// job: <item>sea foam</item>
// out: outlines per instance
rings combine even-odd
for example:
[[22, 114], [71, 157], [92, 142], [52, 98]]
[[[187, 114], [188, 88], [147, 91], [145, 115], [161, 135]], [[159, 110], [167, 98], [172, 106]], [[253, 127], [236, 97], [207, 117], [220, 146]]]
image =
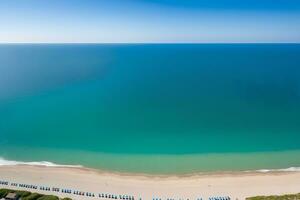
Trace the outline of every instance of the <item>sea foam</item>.
[[264, 169], [254, 170], [257, 172], [264, 172], [262, 173], [267, 172], [293, 172], [300, 171], [300, 167], [288, 167], [290, 168], [276, 169]]
[[23, 165], [38, 166], [55, 167], [67, 167], [76, 168], [80, 168], [83, 166], [79, 165], [62, 165], [56, 164], [52, 162], [45, 161], [33, 162], [29, 162], [17, 161], [7, 160], [3, 158], [0, 157], [0, 166], [8, 166]]
[[[29, 162], [17, 161], [7, 160], [3, 158], [0, 157], [0, 167], [3, 166], [12, 166], [21, 165], [36, 166], [55, 167], [59, 167], [78, 168], [83, 168], [83, 166], [81, 165], [63, 165], [52, 163], [54, 162], [44, 161]], [[296, 172], [300, 171], [300, 167], [288, 167], [290, 168], [274, 169], [267, 169], [249, 170], [243, 172], [258, 172], [262, 173], [275, 172]]]

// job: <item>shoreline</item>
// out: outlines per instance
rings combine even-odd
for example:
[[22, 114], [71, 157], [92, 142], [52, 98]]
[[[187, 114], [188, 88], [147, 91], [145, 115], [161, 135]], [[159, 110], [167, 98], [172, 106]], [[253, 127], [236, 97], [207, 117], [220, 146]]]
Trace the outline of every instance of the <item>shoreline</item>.
[[9, 160], [0, 157], [0, 167], [11, 166], [25, 166], [52, 168], [76, 169], [84, 171], [88, 171], [95, 172], [101, 174], [107, 174], [123, 176], [133, 176], [150, 177], [148, 178], [157, 177], [163, 178], [178, 177], [178, 178], [185, 177], [210, 176], [227, 175], [227, 174], [232, 175], [244, 175], [274, 173], [274, 174], [283, 173], [287, 173], [300, 172], [300, 167], [293, 166], [285, 168], [256, 169], [244, 170], [224, 170], [206, 171], [202, 171], [187, 173], [182, 172], [174, 173], [158, 173], [136, 172], [130, 172], [113, 170], [103, 169], [88, 167], [81, 165], [77, 165], [59, 164], [48, 161], [36, 161], [28, 162]]
[[[194, 199], [201, 198], [205, 199], [214, 196], [229, 196], [233, 199], [243, 199], [247, 197], [261, 195], [277, 195], [300, 192], [300, 172], [245, 172], [241, 173], [233, 172], [226, 172], [210, 174], [203, 174], [179, 176], [173, 175], [155, 176], [144, 174], [133, 174], [115, 173], [85, 168], [51, 167], [41, 166], [19, 165], [13, 166], [0, 166], [0, 176], [2, 180], [13, 182], [40, 185], [45, 185], [51, 187], [56, 187], [95, 193], [95, 197], [77, 196], [73, 194], [62, 194], [49, 191], [37, 191], [47, 194], [53, 194], [62, 197], [70, 197], [74, 199], [100, 199], [97, 194], [102, 193], [131, 195], [137, 198], [148, 199], [158, 198], [165, 199], [169, 198], [178, 199]], [[4, 188], [17, 189], [17, 188], [8, 186]]]
[[[21, 165], [15, 165], [10, 167], [30, 167], [39, 169], [49, 168], [67, 170], [72, 170], [80, 172], [88, 172], [95, 173], [101, 175], [106, 175], [122, 177], [148, 178], [150, 179], [154, 178], [163, 179], [167, 179], [178, 178], [176, 179], [207, 177], [213, 177], [240, 176], [263, 175], [278, 175], [296, 173], [300, 173], [300, 171], [284, 171], [285, 169], [274, 170], [272, 169], [269, 171], [252, 170], [246, 171], [225, 171], [203, 172], [188, 173], [170, 174], [158, 174], [142, 173], [136, 172], [138, 173], [128, 172], [122, 172], [99, 169], [84, 167], [80, 167], [56, 166], [52, 166], [30, 165], [25, 165], [19, 164]], [[0, 170], [3, 167], [5, 166], [0, 166]]]
[[84, 172], [90, 172], [95, 173], [101, 175], [106, 175], [122, 177], [134, 177], [138, 179], [139, 178], [144, 179], [142, 178], [151, 179], [173, 179], [171, 178], [178, 179], [191, 178], [191, 179], [195, 178], [208, 177], [222, 177], [231, 176], [229, 177], [236, 176], [238, 177], [241, 176], [266, 175], [279, 175], [295, 173], [300, 173], [300, 171], [285, 171], [285, 169], [270, 169], [270, 171], [251, 170], [247, 171], [222, 171], [202, 172], [188, 173], [184, 173], [174, 174], [176, 173], [168, 174], [156, 174], [144, 173], [136, 172], [138, 173], [128, 172], [123, 172], [113, 171], [101, 169], [90, 168], [81, 166], [81, 167], [56, 166], [55, 167], [32, 165], [15, 165], [17, 166], [21, 166], [25, 167], [27, 166], [31, 167], [44, 168], [52, 168], [65, 169], [76, 170]]
[[[169, 175], [176, 174], [185, 174], [210, 173], [228, 171], [258, 171], [262, 172], [269, 171], [300, 171], [300, 160], [298, 159], [300, 155], [300, 150], [265, 152], [221, 153], [169, 155], [161, 154], [116, 154], [84, 151], [37, 148], [13, 147], [4, 146], [1, 150], [3, 157], [0, 156], [0, 165], [10, 165], [23, 164], [36, 165], [74, 167], [84, 167], [112, 172], [151, 174], [165, 174]], [[41, 152], [36, 156], [30, 156], [31, 152]], [[19, 155], [21, 156], [15, 157], [12, 155]]]
[[[138, 177], [147, 178], [158, 178], [162, 179], [181, 178], [185, 178], [208, 177], [231, 176], [240, 176], [263, 175], [268, 175], [272, 174], [275, 175], [296, 173], [300, 173], [300, 167], [291, 167], [283, 169], [269, 169], [251, 170], [241, 171], [243, 170], [229, 171], [201, 171], [193, 173], [182, 173], [174, 174], [176, 173], [164, 174], [154, 173], [130, 172], [122, 172], [110, 170], [102, 169], [91, 168], [78, 165], [79, 166], [65, 165], [60, 165], [50, 166], [42, 165], [34, 164], [36, 165], [26, 164], [17, 164], [15, 165], [0, 165], [0, 169], [7, 167], [15, 167], [20, 168], [25, 167], [29, 167], [40, 169], [57, 169], [72, 170], [80, 172], [90, 172], [95, 173], [101, 175], [105, 175], [125, 177], [133, 177], [140, 178]], [[295, 170], [291, 170], [289, 169], [295, 168]]]

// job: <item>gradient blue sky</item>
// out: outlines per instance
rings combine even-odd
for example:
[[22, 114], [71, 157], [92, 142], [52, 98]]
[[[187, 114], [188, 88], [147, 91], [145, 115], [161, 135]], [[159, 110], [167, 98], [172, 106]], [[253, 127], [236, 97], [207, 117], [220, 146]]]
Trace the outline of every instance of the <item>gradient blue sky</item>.
[[52, 42], [56, 43], [63, 42], [104, 43], [125, 42], [185, 42], [189, 43], [230, 42], [300, 42], [300, 0], [0, 0], [0, 42]]

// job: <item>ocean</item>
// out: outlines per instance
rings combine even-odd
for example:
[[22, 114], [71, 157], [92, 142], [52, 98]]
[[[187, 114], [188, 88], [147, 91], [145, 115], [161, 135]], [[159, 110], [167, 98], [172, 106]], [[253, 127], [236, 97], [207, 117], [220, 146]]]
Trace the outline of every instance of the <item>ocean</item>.
[[182, 174], [208, 172], [262, 170], [300, 170], [300, 44], [295, 44], [1, 44], [0, 52], [0, 165], [24, 163], [52, 165], [76, 165], [104, 170], [122, 172], [158, 174]]

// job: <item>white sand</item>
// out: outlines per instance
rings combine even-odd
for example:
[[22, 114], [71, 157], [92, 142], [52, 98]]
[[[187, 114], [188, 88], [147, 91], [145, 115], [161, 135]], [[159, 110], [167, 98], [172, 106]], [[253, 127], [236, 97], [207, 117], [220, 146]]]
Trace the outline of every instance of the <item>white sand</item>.
[[[100, 199], [97, 194], [102, 193], [132, 195], [137, 199], [141, 197], [144, 200], [151, 200], [154, 198], [160, 198], [163, 200], [169, 198], [180, 199], [196, 199], [201, 197], [205, 199], [212, 196], [229, 196], [233, 199], [243, 199], [249, 196], [279, 194], [296, 193], [300, 193], [300, 172], [284, 172], [254, 173], [240, 173], [205, 175], [181, 176], [156, 177], [152, 176], [118, 174], [101, 172], [86, 169], [72, 168], [61, 168], [30, 166], [2, 166], [0, 169], [0, 180], [41, 186], [56, 187], [95, 193], [96, 198], [69, 194], [65, 194], [54, 192], [47, 192], [39, 190], [30, 190], [36, 192], [56, 195], [62, 197], [70, 197], [74, 199]], [[21, 188], [8, 186], [10, 188], [19, 189]], [[6, 186], [0, 185], [1, 189]]]

